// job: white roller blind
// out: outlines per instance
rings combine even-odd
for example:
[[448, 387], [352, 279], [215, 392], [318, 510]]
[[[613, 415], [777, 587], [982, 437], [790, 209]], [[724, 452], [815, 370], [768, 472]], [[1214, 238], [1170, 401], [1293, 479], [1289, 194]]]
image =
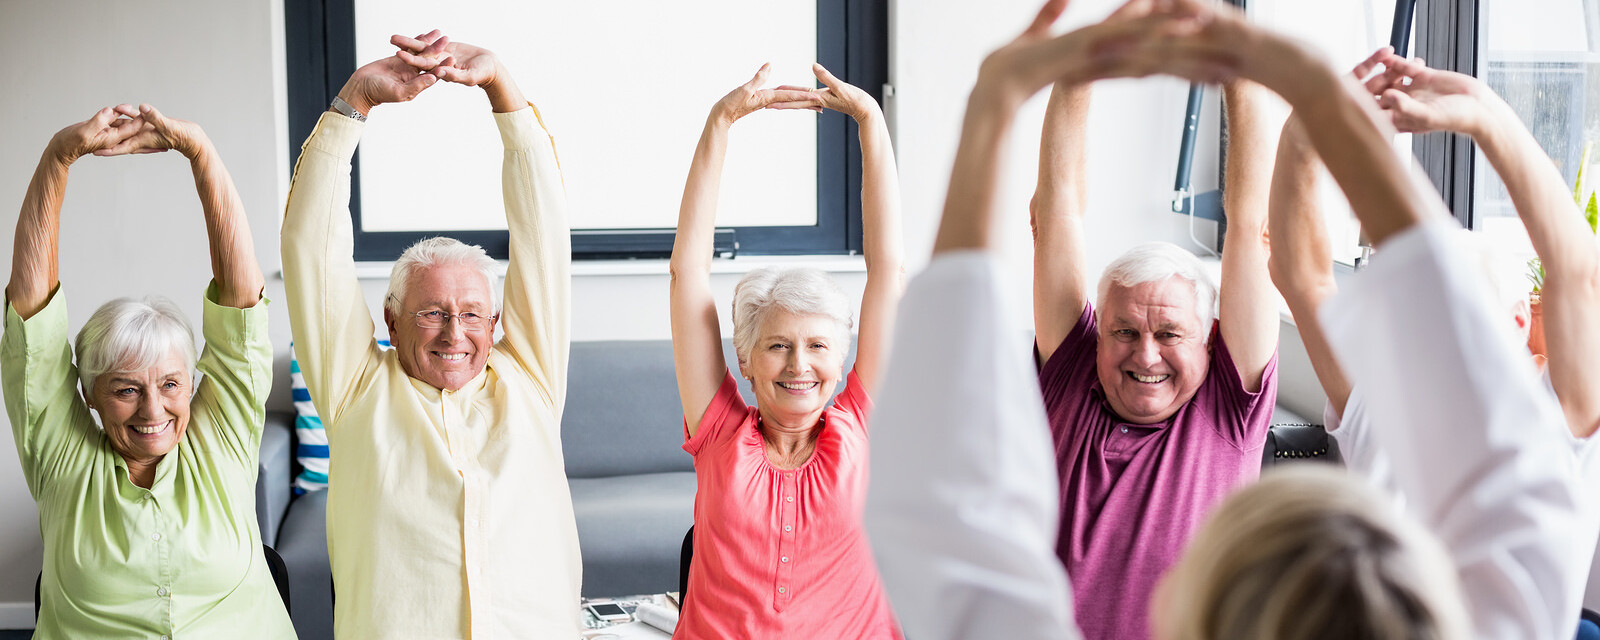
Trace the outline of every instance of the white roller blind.
[[[391, 34], [414, 36], [437, 27], [453, 39], [489, 48], [503, 60], [556, 137], [574, 229], [674, 228], [689, 163], [711, 104], [748, 79], [764, 61], [773, 63], [770, 83], [815, 84], [809, 67], [816, 56], [816, 9], [814, 3], [729, 0], [581, 2], [517, 2], [504, 0], [446, 3], [411, 0], [355, 0], [357, 64], [393, 54]], [[411, 103], [376, 108], [362, 141], [359, 177], [364, 231], [480, 230], [505, 228], [500, 182], [501, 144], [482, 90], [440, 83]], [[752, 113], [733, 128], [721, 192], [718, 226], [809, 225], [816, 223], [816, 116], [808, 110]]]

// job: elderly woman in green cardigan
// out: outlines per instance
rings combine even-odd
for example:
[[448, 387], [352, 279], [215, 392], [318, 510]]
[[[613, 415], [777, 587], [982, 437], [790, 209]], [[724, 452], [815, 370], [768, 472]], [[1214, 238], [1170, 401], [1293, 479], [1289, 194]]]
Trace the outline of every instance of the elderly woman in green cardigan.
[[[293, 638], [294, 631], [264, 558], [253, 503], [264, 399], [271, 386], [271, 357], [261, 275], [239, 197], [211, 142], [195, 124], [165, 117], [150, 106], [117, 105], [58, 132], [46, 148], [27, 191], [18, 222], [0, 358], [5, 404], [26, 481], [37, 504], [45, 548], [37, 638], [220, 637]], [[171, 301], [118, 299], [99, 307], [69, 346], [66, 302], [58, 280], [59, 219], [70, 164], [86, 155], [108, 156], [176, 150], [189, 159], [206, 221], [214, 280], [205, 292], [203, 326], [205, 349], [197, 358], [190, 324]], [[143, 248], [153, 260], [167, 248]]]

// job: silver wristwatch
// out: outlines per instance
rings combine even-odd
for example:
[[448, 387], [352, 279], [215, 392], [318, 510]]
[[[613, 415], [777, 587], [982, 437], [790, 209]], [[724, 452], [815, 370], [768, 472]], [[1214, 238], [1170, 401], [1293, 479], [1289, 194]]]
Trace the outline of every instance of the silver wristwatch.
[[367, 116], [361, 113], [348, 103], [338, 96], [334, 96], [329, 108], [340, 114], [358, 121], [363, 122], [367, 121]]

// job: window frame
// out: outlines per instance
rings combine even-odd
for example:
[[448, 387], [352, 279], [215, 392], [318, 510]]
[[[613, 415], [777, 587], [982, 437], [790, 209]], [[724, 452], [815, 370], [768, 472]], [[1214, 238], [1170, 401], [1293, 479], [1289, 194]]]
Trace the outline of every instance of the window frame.
[[[1416, 33], [1416, 56], [1428, 61], [1429, 66], [1478, 77], [1478, 55], [1479, 11], [1478, 0], [1417, 0], [1416, 12], [1421, 26]], [[1478, 222], [1473, 210], [1475, 145], [1469, 136], [1448, 132], [1413, 134], [1413, 151], [1421, 167], [1435, 185], [1448, 208], [1464, 228], [1475, 229]]]
[[[817, 125], [817, 222], [809, 226], [753, 226], [718, 228], [714, 245], [718, 257], [741, 255], [856, 255], [862, 252], [861, 154], [856, 123], [848, 116], [830, 111], [820, 115]], [[303, 142], [356, 67], [354, 0], [287, 0], [284, 10], [288, 94], [287, 98], [290, 170], [294, 170]], [[889, 0], [817, 0], [817, 61], [882, 102], [889, 82]], [[438, 230], [377, 232], [362, 230], [360, 181], [352, 179], [350, 201], [356, 261], [393, 261], [409, 245], [423, 238], [443, 235], [483, 247], [494, 259], [507, 259], [509, 244], [506, 230]], [[571, 231], [573, 259], [657, 259], [670, 257], [675, 227], [643, 229], [576, 229]], [[360, 149], [352, 159], [353, 174], [360, 175]]]

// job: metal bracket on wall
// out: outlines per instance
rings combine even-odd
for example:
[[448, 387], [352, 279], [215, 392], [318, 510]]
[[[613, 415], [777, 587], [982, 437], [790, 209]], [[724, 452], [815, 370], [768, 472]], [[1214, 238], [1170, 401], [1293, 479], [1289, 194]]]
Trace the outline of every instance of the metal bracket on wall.
[[1171, 210], [1175, 213], [1182, 215], [1191, 215], [1191, 202], [1194, 216], [1198, 218], [1220, 222], [1224, 220], [1220, 190], [1213, 190], [1194, 194], [1192, 199], [1186, 189], [1180, 188], [1175, 191], [1171, 205]]

